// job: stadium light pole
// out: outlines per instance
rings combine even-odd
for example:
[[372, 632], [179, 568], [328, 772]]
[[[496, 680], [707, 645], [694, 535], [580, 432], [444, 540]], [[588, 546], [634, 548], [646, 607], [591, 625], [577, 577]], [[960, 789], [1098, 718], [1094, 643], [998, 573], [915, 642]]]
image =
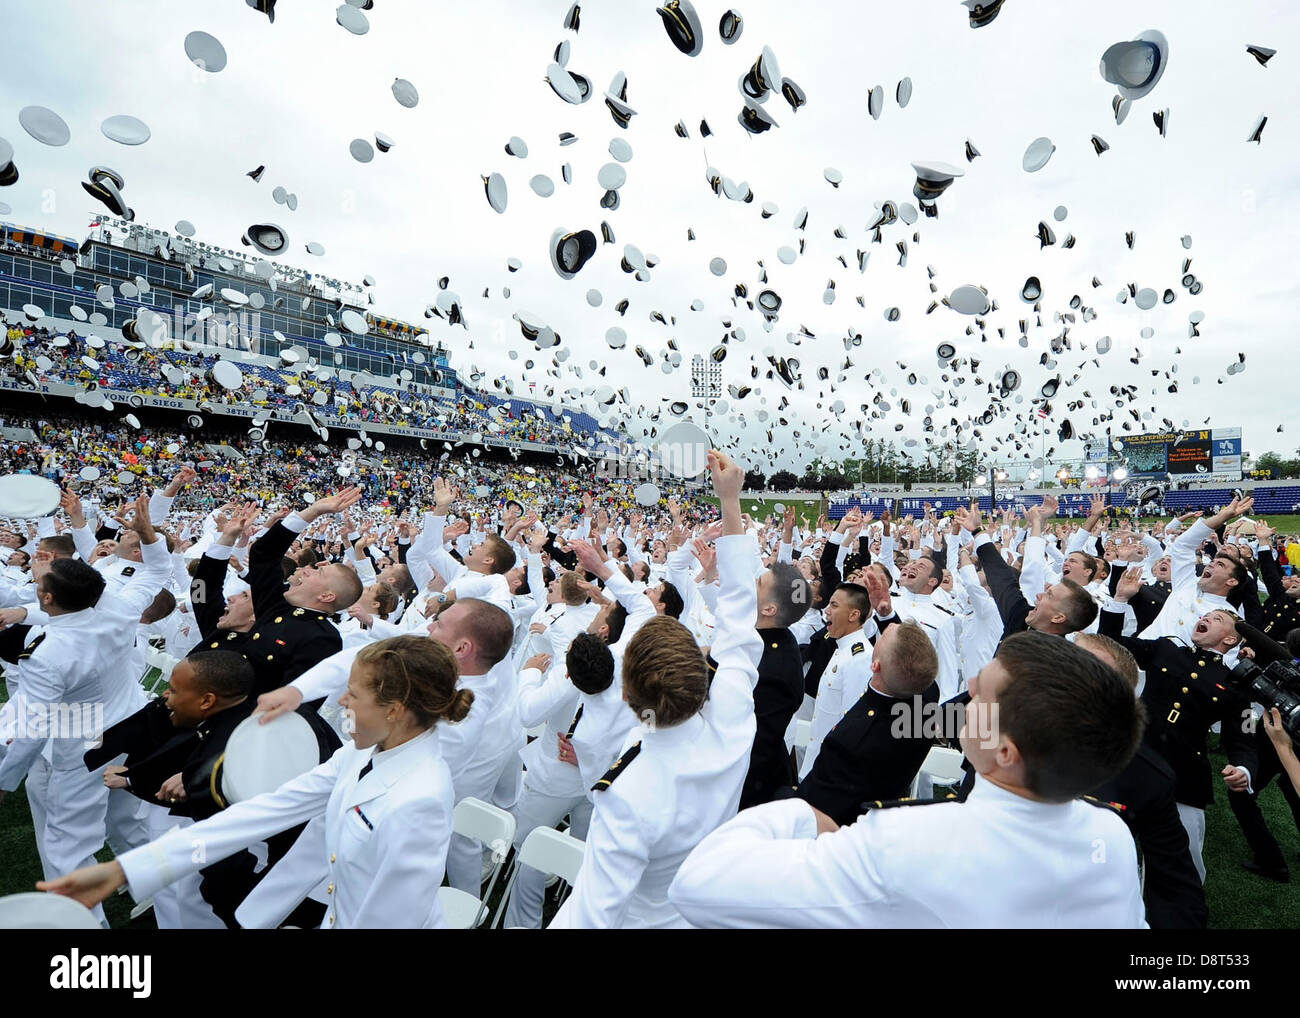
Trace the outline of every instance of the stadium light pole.
[[991, 500], [990, 505], [990, 514], [996, 513], [996, 483], [1000, 480], [1005, 481], [1009, 476], [1007, 472], [995, 466], [991, 466], [987, 468], [987, 474], [981, 473], [975, 477], [975, 484], [981, 487], [987, 482], [989, 486]]
[[1127, 469], [1121, 464], [1108, 474], [1107, 483], [1107, 503], [1109, 507], [1111, 500], [1111, 485], [1112, 481], [1121, 483], [1126, 480], [1128, 473]]

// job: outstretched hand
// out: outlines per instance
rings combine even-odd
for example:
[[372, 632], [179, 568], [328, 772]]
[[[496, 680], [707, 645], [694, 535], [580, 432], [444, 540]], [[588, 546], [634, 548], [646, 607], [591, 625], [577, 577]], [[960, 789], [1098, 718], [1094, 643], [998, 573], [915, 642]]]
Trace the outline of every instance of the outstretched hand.
[[105, 900], [126, 884], [126, 877], [120, 863], [115, 860], [110, 862], [82, 868], [50, 881], [37, 881], [36, 890], [50, 892], [72, 898], [88, 908], [92, 908]]

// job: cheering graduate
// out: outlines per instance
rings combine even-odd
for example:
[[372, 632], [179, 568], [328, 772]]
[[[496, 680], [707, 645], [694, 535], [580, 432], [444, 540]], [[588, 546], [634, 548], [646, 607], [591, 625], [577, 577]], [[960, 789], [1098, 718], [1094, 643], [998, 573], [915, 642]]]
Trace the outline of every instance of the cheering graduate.
[[204, 865], [303, 821], [324, 820], [310, 825], [302, 837], [317, 839], [317, 850], [309, 865], [306, 851], [294, 851], [292, 881], [280, 880], [282, 894], [292, 882], [298, 894], [284, 893], [285, 906], [278, 916], [263, 906], [257, 925], [276, 926], [321, 879], [327, 880], [328, 910], [321, 928], [438, 928], [443, 922], [438, 900], [451, 833], [453, 797], [451, 776], [441, 754], [438, 729], [443, 722], [457, 722], [467, 715], [474, 694], [456, 688], [458, 673], [454, 656], [442, 643], [421, 637], [399, 637], [369, 645], [356, 657], [342, 705], [352, 717], [353, 739], [322, 765], [268, 793], [235, 804], [214, 817], [170, 833], [111, 862], [89, 867], [37, 885], [94, 906], [126, 884], [138, 899]]

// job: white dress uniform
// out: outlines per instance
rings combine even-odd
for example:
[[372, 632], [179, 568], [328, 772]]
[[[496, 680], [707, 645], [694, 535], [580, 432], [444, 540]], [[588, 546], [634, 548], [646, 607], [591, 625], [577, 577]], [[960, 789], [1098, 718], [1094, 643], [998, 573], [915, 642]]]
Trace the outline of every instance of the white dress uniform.
[[[110, 555], [99, 559], [91, 564], [102, 576], [105, 582], [105, 594], [112, 596], [116, 595], [128, 581], [140, 564], [132, 560], [122, 558], [116, 555]], [[168, 573], [170, 578], [170, 560], [168, 566]]]
[[639, 721], [622, 696], [622, 687], [616, 664], [616, 677], [607, 689], [595, 695], [580, 694], [579, 701], [583, 714], [579, 726], [574, 730], [571, 740], [579, 765], [583, 786], [587, 791], [588, 799], [592, 798], [591, 788], [599, 781], [619, 757], [630, 733], [637, 727]]
[[[375, 639], [370, 629], [363, 627], [359, 619], [348, 616], [335, 625], [342, 638], [342, 647], [346, 649], [356, 647], [363, 647]], [[374, 621], [384, 621], [376, 616]]]
[[811, 771], [826, 736], [865, 692], [871, 676], [872, 644], [869, 637], [877, 634], [876, 623], [872, 620], [867, 623], [870, 629], [857, 629], [837, 639], [836, 649], [821, 676], [813, 709], [810, 738], [799, 774], [801, 780]]
[[447, 517], [425, 513], [424, 528], [419, 539], [411, 545], [406, 564], [418, 589], [424, 589], [430, 581], [434, 570], [445, 580], [445, 592], [455, 592], [458, 598], [480, 598], [500, 607], [509, 614], [512, 609], [511, 593], [504, 573], [491, 575], [472, 572], [442, 548], [442, 535], [447, 522]]
[[1002, 636], [1004, 626], [995, 601], [983, 587], [973, 565], [961, 566], [957, 574], [958, 581], [962, 583], [970, 602], [972, 614], [964, 623], [962, 648], [963, 666], [963, 677], [967, 682], [992, 660]]
[[804, 616], [790, 626], [790, 632], [801, 646], [808, 644], [816, 631], [826, 625], [821, 610], [810, 608]]
[[372, 638], [376, 640], [405, 635], [426, 635], [430, 619], [425, 617], [424, 611], [437, 592], [430, 589], [415, 596], [396, 621], [375, 618], [371, 627]]
[[939, 661], [939, 671], [937, 677], [941, 700], [951, 699], [961, 691], [964, 683], [962, 672], [957, 620], [952, 610], [937, 603], [933, 595], [916, 594], [905, 588], [891, 598], [895, 612], [902, 621], [914, 621], [923, 628], [935, 648]]
[[694, 577], [698, 570], [698, 563], [689, 546], [683, 546], [668, 554], [666, 580], [675, 587], [683, 600], [683, 608], [679, 621], [689, 629], [698, 645], [707, 646], [711, 644], [715, 621], [714, 617], [696, 585]]
[[706, 928], [1146, 928], [1134, 839], [1112, 808], [1079, 800], [1057, 805], [1031, 801], [978, 777], [967, 800], [871, 809], [852, 825], [818, 837], [813, 807], [795, 798], [750, 808], [704, 840], [683, 864], [669, 891], [670, 900], [690, 922]]
[[[572, 834], [585, 839], [590, 813], [590, 804], [579, 767], [560, 761], [557, 735], [576, 731], [584, 719], [578, 712], [580, 693], [568, 678], [564, 665], [560, 660], [546, 674], [537, 669], [526, 669], [520, 674], [518, 700], [521, 723], [527, 728], [543, 725], [540, 734], [522, 749], [519, 755], [525, 767], [522, 791], [512, 811], [517, 821], [514, 845], [518, 851], [532, 830], [538, 827], [554, 827], [566, 814], [573, 813]], [[540, 928], [545, 888], [545, 876], [533, 867], [521, 866], [513, 888], [505, 918], [505, 927]]]
[[6, 580], [0, 581], [0, 608], [18, 607], [38, 601], [37, 586], [28, 576], [27, 580], [21, 581]]
[[[1171, 592], [1158, 615], [1137, 637], [1144, 639], [1156, 639], [1172, 636], [1180, 638], [1185, 645], [1192, 646], [1195, 626], [1199, 618], [1210, 611], [1222, 610], [1240, 616], [1242, 611], [1230, 604], [1224, 596], [1205, 593], [1199, 590], [1195, 571], [1196, 551], [1203, 542], [1214, 535], [1204, 520], [1197, 520], [1172, 546], [1169, 552]], [[1225, 664], [1232, 668], [1237, 663], [1238, 649], [1234, 648], [1224, 656]]]
[[[226, 929], [225, 923], [217, 917], [201, 894], [202, 877], [194, 872], [180, 878], [168, 887], [157, 890], [152, 894], [154, 919], [159, 929]], [[151, 805], [146, 808], [149, 840], [157, 840], [175, 828], [189, 827], [194, 822], [189, 818], [171, 815], [167, 807], [162, 805]]]
[[721, 536], [716, 543], [721, 584], [717, 630], [711, 653], [717, 664], [708, 699], [698, 714], [673, 727], [641, 730], [639, 743], [627, 748], [613, 772], [599, 783], [584, 859], [573, 892], [551, 924], [551, 928], [680, 928], [688, 925], [667, 899], [667, 890], [680, 864], [701, 839], [736, 812], [756, 729], [752, 692], [763, 645], [753, 624], [757, 611], [757, 594], [752, 575], [756, 546], [747, 534]]
[[530, 594], [510, 594], [510, 606], [508, 610], [514, 626], [514, 635], [512, 645], [512, 654], [519, 649], [526, 640], [531, 621], [538, 609], [538, 603], [534, 595]]
[[624, 576], [614, 561], [610, 560], [605, 563], [611, 569], [611, 575], [605, 582], [605, 592], [613, 597], [626, 609], [627, 613], [620, 639], [609, 647], [614, 660], [614, 683], [621, 688], [622, 660], [626, 648], [642, 626], [657, 614], [656, 609], [644, 592], [644, 586], [633, 583]]
[[[162, 538], [143, 546], [144, 561], [114, 596], [106, 589], [94, 607], [50, 617], [43, 616], [34, 605], [29, 607], [29, 619], [44, 626], [40, 634], [31, 638], [16, 668], [18, 690], [13, 709], [19, 731], [0, 761], [0, 789], [13, 792], [25, 777], [41, 861], [47, 881], [95, 862], [94, 855], [104, 844], [108, 827], [113, 828], [114, 849], [127, 849], [148, 841], [147, 804], [121, 789], [111, 797], [99, 771], [88, 771], [82, 758], [87, 749], [98, 744], [104, 729], [131, 715], [147, 701], [137, 679], [125, 666], [141, 614], [165, 583], [170, 570], [170, 558]], [[102, 907], [95, 914], [104, 922]]]
[[452, 823], [453, 797], [450, 773], [441, 755], [438, 729], [431, 729], [384, 753], [345, 744], [326, 762], [275, 790], [234, 805], [208, 819], [173, 832], [119, 858], [133, 895], [139, 899], [185, 874], [194, 872], [268, 836], [320, 816], [324, 823], [310, 825], [303, 838], [314, 832], [319, 851], [308, 866], [306, 853], [293, 853], [296, 865], [281, 874], [277, 863], [272, 893], [259, 886], [235, 913], [242, 926], [274, 929], [323, 877], [329, 909], [321, 928], [440, 928], [443, 919], [438, 899]]
[[567, 605], [561, 602], [550, 606], [546, 610], [556, 609], [550, 616], [537, 619], [547, 624], [547, 629], [541, 634], [535, 634], [531, 643], [534, 653], [550, 653], [553, 658], [553, 665], [563, 669], [566, 656], [570, 646], [576, 637], [587, 630], [599, 612], [596, 604]]
[[[537, 609], [527, 621], [517, 629], [515, 642], [511, 654], [512, 667], [517, 673], [523, 671], [524, 663], [538, 653], [553, 653], [549, 629], [556, 620], [564, 616], [567, 606], [562, 602], [548, 602]], [[546, 631], [540, 634], [530, 632], [531, 626], [536, 623], [541, 623], [548, 627]]]
[[[474, 692], [475, 700], [465, 721], [443, 732], [444, 754], [452, 774], [456, 802], [472, 797], [507, 808], [512, 807], [517, 797], [520, 778], [518, 755], [526, 742], [516, 703], [517, 678], [507, 658], [481, 676], [461, 675], [460, 686]], [[481, 887], [481, 842], [453, 834], [447, 860], [447, 874], [451, 886], [477, 895]], [[504, 777], [509, 789], [503, 793], [497, 786]], [[505, 850], [505, 846], [488, 846], [494, 849]]]

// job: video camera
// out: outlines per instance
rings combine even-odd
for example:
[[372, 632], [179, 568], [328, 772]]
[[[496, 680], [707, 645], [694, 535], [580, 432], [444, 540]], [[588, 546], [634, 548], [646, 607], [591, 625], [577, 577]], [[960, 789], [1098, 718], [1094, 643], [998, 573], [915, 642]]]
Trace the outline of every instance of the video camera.
[[1238, 622], [1234, 625], [1238, 633], [1249, 642], [1255, 654], [1255, 660], [1243, 659], [1232, 669], [1232, 685], [1251, 700], [1260, 703], [1267, 709], [1278, 708], [1284, 728], [1293, 740], [1300, 740], [1300, 670], [1286, 647], [1247, 623]]

